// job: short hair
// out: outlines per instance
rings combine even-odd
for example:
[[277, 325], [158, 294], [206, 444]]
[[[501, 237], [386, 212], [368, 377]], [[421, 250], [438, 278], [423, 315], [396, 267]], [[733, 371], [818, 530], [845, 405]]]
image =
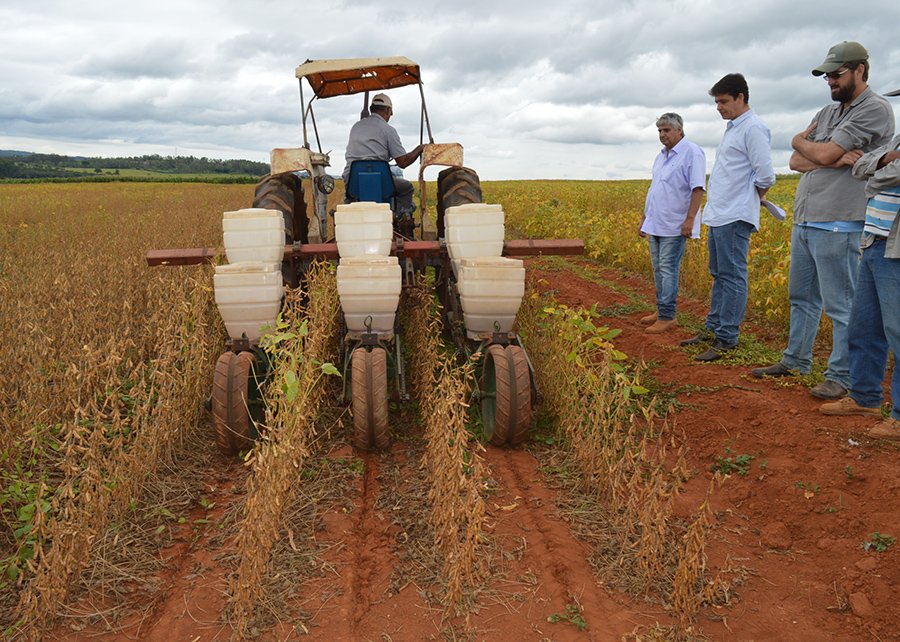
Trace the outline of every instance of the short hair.
[[385, 105], [373, 104], [369, 107], [371, 112], [379, 113], [383, 112], [386, 113], [392, 111], [392, 108]]
[[867, 82], [868, 80], [870, 66], [868, 60], [853, 62], [843, 65], [853, 72], [858, 66], [863, 65], [864, 69], [862, 78], [863, 82]]
[[656, 121], [656, 127], [658, 128], [667, 125], [675, 129], [683, 131], [683, 118], [678, 114], [673, 112], [669, 112], [661, 115]]
[[745, 78], [741, 73], [726, 74], [717, 82], [713, 86], [708, 92], [710, 96], [729, 95], [736, 99], [738, 95], [743, 94], [745, 103], [749, 104], [749, 89]]

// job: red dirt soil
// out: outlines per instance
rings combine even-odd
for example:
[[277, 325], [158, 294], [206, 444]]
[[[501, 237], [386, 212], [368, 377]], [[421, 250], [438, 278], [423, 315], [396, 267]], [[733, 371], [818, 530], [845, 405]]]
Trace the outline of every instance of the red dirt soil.
[[[747, 476], [730, 475], [712, 497], [712, 525], [707, 544], [710, 577], [721, 567], [746, 568], [749, 576], [726, 607], [706, 607], [696, 620], [700, 630], [712, 640], [899, 640], [900, 542], [881, 553], [861, 549], [874, 532], [900, 537], [900, 447], [863, 436], [872, 419], [829, 417], [817, 413], [818, 401], [802, 386], [752, 378], [747, 367], [695, 363], [676, 343], [691, 333], [682, 327], [661, 335], [646, 335], [638, 320], [645, 312], [603, 319], [605, 324], [623, 330], [614, 343], [630, 357], [652, 363], [651, 377], [676, 392], [680, 407], [669, 416], [669, 425], [687, 449], [688, 466], [696, 472], [675, 510], [684, 517], [695, 513], [706, 492], [716, 456], [754, 455]], [[476, 640], [581, 640], [616, 641], [640, 627], [673, 621], [660, 605], [610, 589], [590, 569], [587, 546], [575, 537], [555, 506], [556, 492], [546, 485], [535, 458], [525, 450], [487, 449], [485, 459], [500, 489], [489, 498], [487, 524], [506, 555], [494, 563], [501, 568], [470, 621]], [[374, 506], [381, 489], [378, 473], [389, 457], [405, 459], [408, 441], [397, 441], [388, 456], [365, 455], [366, 471], [348, 492], [354, 507], [349, 512], [338, 507], [324, 514], [316, 539], [341, 543], [326, 554], [332, 572], [298, 587], [304, 610], [312, 614], [307, 637], [319, 640], [373, 640], [386, 641], [460, 639], [465, 628], [458, 620], [451, 632], [424, 598], [425, 588], [411, 583], [394, 591], [390, 583], [402, 532], [390, 515]], [[164, 553], [169, 561], [159, 600], [148, 613], [113, 634], [87, 631], [61, 636], [70, 639], [225, 641], [233, 632], [220, 621], [226, 583], [220, 567], [186, 529], [181, 540]], [[618, 291], [567, 272], [532, 271], [562, 304], [604, 307], [627, 301]], [[648, 282], [607, 271], [602, 280], [636, 290], [648, 304], [654, 299]], [[548, 616], [562, 613], [576, 603], [588, 628], [583, 632], [567, 621], [548, 622]], [[302, 628], [286, 624], [261, 633], [264, 640], [304, 637]], [[702, 317], [706, 311], [702, 302], [681, 300], [681, 309]], [[212, 499], [224, 506], [233, 495], [224, 489]], [[223, 462], [219, 480], [235, 470]], [[328, 455], [346, 458], [349, 446]]]

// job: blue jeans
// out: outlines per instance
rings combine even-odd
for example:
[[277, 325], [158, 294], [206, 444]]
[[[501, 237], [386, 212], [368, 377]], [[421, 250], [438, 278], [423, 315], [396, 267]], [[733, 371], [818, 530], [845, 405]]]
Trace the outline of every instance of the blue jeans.
[[866, 407], [880, 407], [883, 397], [882, 385], [886, 369], [889, 349], [894, 353], [894, 365], [891, 383], [892, 418], [900, 421], [900, 366], [897, 355], [900, 355], [900, 259], [884, 258], [885, 240], [881, 238], [864, 250], [850, 319], [849, 342], [849, 356], [851, 383], [850, 396], [860, 405]]
[[714, 333], [716, 338], [729, 347], [738, 344], [740, 326], [745, 315], [748, 297], [748, 279], [747, 260], [751, 235], [754, 230], [753, 224], [741, 220], [721, 226], [708, 227], [708, 240], [709, 270], [713, 280], [710, 309], [706, 319], [706, 327]]
[[788, 289], [790, 305], [790, 330], [788, 344], [781, 361], [784, 366], [809, 374], [812, 363], [812, 349], [823, 311], [833, 321], [832, 349], [824, 379], [835, 381], [848, 390], [850, 386], [848, 343], [848, 326], [856, 281], [859, 270], [859, 250], [860, 232], [834, 232], [805, 226], [793, 225], [791, 242], [791, 258]]
[[659, 320], [671, 320], [675, 318], [677, 293], [678, 293], [680, 263], [684, 253], [686, 239], [684, 236], [668, 237], [648, 235], [650, 258], [653, 269], [656, 292], [657, 316]]

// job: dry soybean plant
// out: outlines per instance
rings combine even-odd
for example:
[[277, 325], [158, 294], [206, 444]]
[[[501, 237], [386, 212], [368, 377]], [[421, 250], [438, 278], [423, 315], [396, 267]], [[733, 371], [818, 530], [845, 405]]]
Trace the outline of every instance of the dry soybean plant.
[[473, 376], [471, 364], [457, 365], [441, 342], [440, 320], [435, 301], [426, 288], [416, 288], [408, 291], [403, 302], [410, 381], [422, 412], [426, 445], [423, 463], [430, 483], [431, 525], [433, 529], [435, 545], [443, 560], [443, 577], [447, 584], [445, 599], [448, 614], [467, 612], [465, 600], [481, 579], [479, 553], [485, 510], [481, 491], [485, 486], [485, 476], [479, 444], [470, 440], [466, 427], [468, 402]]
[[232, 614], [235, 631], [239, 636], [246, 633], [264, 596], [264, 577], [273, 547], [280, 537], [283, 515], [300, 480], [300, 469], [309, 456], [315, 438], [316, 420], [327, 387], [323, 378], [337, 372], [329, 362], [335, 353], [339, 304], [334, 273], [325, 263], [311, 268], [308, 280], [308, 291], [295, 290], [287, 292], [279, 327], [267, 349], [274, 365], [266, 395], [266, 417], [261, 439], [248, 460], [251, 471], [240, 530], [237, 540], [238, 568], [230, 584]]
[[[173, 447], [197, 422], [222, 328], [212, 304], [209, 268], [148, 269], [143, 260], [146, 248], [209, 243], [217, 219], [204, 186], [20, 185], [0, 186], [0, 317], [7, 320], [0, 329], [5, 358], [0, 361], [0, 463], [2, 510], [13, 527], [2, 534], [1, 583], [5, 597], [18, 594], [18, 609], [4, 609], [3, 625], [15, 625], [37, 638], [51, 622], [93, 554], [92, 547], [109, 523], [127, 514], [148, 477], [169, 460]], [[237, 192], [227, 192], [212, 199], [218, 212], [229, 207]]]
[[608, 572], [639, 580], [632, 590], [660, 593], [665, 601], [674, 599], [674, 607], [686, 620], [691, 618], [703, 596], [704, 547], [707, 524], [705, 503], [694, 525], [687, 531], [689, 545], [680, 549], [677, 544], [685, 534], [673, 519], [673, 503], [688, 475], [683, 449], [676, 446], [664, 422], [655, 429], [652, 400], [642, 398], [646, 391], [640, 384], [640, 366], [628, 371], [623, 365], [626, 356], [617, 351], [610, 340], [618, 333], [599, 326], [594, 311], [568, 308], [530, 292], [519, 315], [520, 330], [529, 344], [549, 413], [554, 417], [567, 448], [566, 456], [579, 474], [581, 492], [591, 496], [604, 513], [602, 551], [598, 554]]

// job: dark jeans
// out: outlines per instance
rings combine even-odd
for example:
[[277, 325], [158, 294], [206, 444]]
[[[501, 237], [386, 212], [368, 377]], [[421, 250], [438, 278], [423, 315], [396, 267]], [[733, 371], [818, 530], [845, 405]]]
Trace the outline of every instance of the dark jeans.
[[849, 395], [860, 405], [871, 408], [880, 407], [883, 397], [882, 384], [885, 374], [889, 349], [894, 355], [894, 365], [891, 383], [892, 418], [900, 420], [900, 367], [897, 360], [900, 353], [900, 259], [884, 258], [886, 241], [881, 237], [863, 251], [849, 325], [849, 357], [851, 386]]
[[708, 228], [709, 270], [713, 280], [710, 309], [706, 319], [706, 327], [714, 333], [716, 338], [728, 346], [732, 346], [738, 343], [740, 326], [745, 315], [748, 297], [748, 278], [747, 261], [751, 234], [754, 230], [753, 224], [743, 221], [736, 221], [725, 225]]

